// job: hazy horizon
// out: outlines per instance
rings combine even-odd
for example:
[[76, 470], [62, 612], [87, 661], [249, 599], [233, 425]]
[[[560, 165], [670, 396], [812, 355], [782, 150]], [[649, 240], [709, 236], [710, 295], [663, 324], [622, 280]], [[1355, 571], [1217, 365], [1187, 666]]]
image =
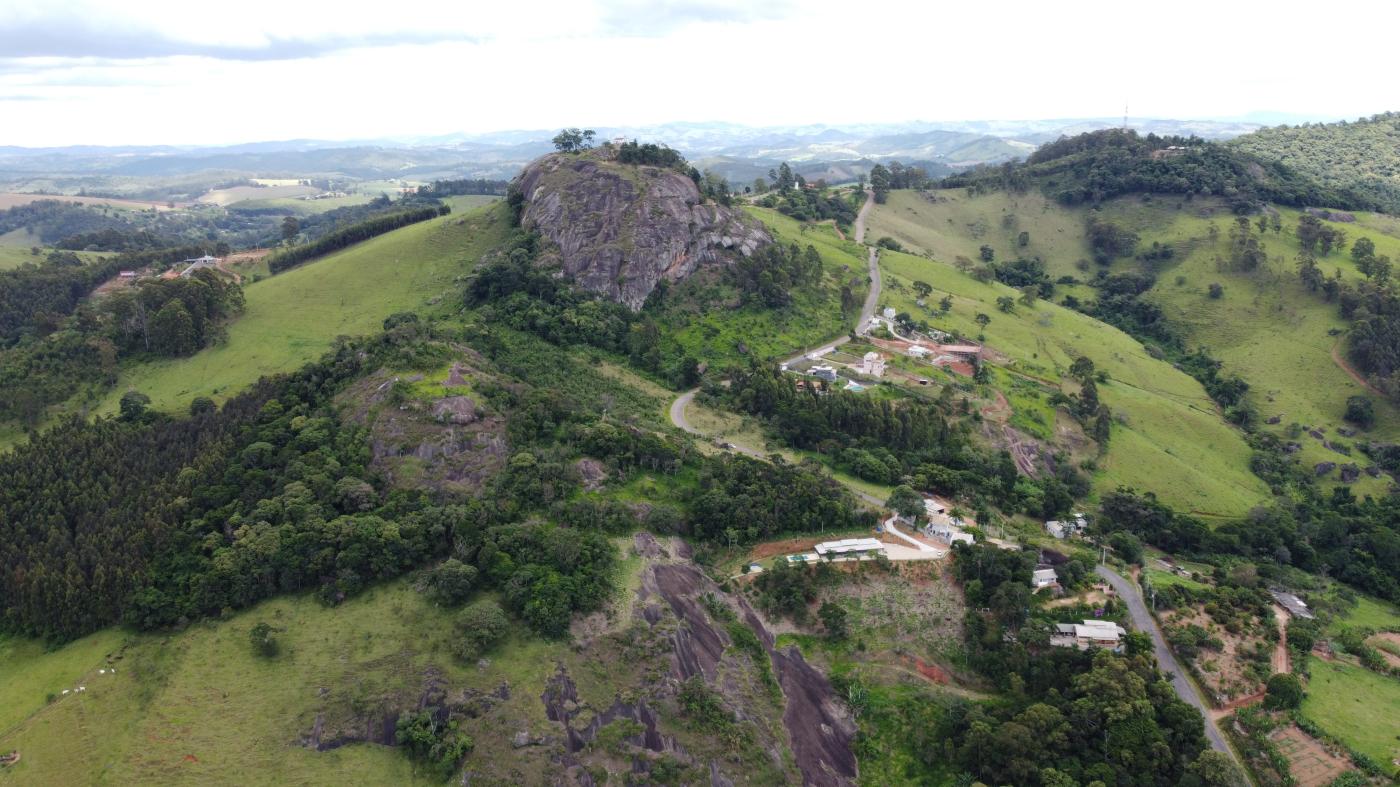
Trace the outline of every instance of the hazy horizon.
[[[387, 20], [376, 10], [327, 3], [287, 4], [258, 0], [228, 6], [137, 0], [116, 6], [84, 0], [63, 5], [21, 0], [0, 7], [0, 105], [12, 121], [0, 135], [0, 146], [221, 145], [292, 139], [347, 141], [581, 126], [634, 127], [680, 122], [675, 118], [715, 117], [753, 127], [925, 121], [1109, 118], [1122, 116], [1170, 119], [1244, 118], [1257, 108], [1299, 117], [1349, 119], [1385, 111], [1369, 79], [1340, 79], [1321, 69], [1284, 68], [1280, 56], [1304, 52], [1311, 62], [1345, 62], [1353, 74], [1383, 74], [1394, 68], [1384, 47], [1357, 47], [1348, 36], [1319, 36], [1312, 18], [1202, 2], [1147, 8], [1093, 2], [1073, 9], [1028, 2], [934, 8], [877, 0], [856, 8], [832, 2], [697, 0], [658, 3], [612, 0], [474, 7], [442, 3], [406, 4]], [[1394, 4], [1375, 4], [1370, 29], [1391, 29], [1400, 16]]]

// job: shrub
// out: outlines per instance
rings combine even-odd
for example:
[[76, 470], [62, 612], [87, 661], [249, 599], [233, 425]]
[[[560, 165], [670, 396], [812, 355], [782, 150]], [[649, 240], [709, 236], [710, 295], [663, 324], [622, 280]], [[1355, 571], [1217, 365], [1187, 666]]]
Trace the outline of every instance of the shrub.
[[273, 658], [279, 653], [279, 645], [274, 636], [274, 630], [267, 622], [260, 622], [249, 630], [249, 638], [255, 653], [263, 658]]
[[486, 600], [477, 602], [465, 608], [458, 616], [456, 626], [458, 632], [457, 653], [464, 661], [472, 661], [489, 651], [501, 641], [508, 632], [510, 623], [500, 605], [493, 601]]
[[1271, 676], [1267, 682], [1265, 704], [1269, 709], [1294, 709], [1300, 706], [1304, 695], [1300, 680], [1292, 674], [1280, 673]]

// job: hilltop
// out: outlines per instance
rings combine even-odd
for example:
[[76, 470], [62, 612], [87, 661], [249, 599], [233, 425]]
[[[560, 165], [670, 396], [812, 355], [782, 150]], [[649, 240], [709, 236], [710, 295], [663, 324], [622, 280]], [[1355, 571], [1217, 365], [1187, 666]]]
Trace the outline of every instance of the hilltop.
[[1064, 137], [1041, 146], [1022, 163], [995, 168], [982, 167], [944, 180], [944, 187], [1000, 188], [1020, 191], [1036, 186], [1062, 204], [1090, 204], [1121, 195], [1141, 192], [1223, 197], [1243, 212], [1264, 201], [1296, 206], [1314, 205], [1351, 209], [1373, 208], [1374, 201], [1342, 185], [1325, 186], [1279, 162], [1258, 157], [1240, 149], [1192, 137], [1141, 135], [1132, 130], [1108, 129]]
[[1389, 112], [1351, 122], [1323, 123], [1265, 128], [1232, 140], [1228, 146], [1269, 161], [1276, 161], [1310, 177], [1329, 187], [1350, 189], [1374, 202], [1378, 208], [1392, 214], [1400, 212], [1400, 113]]
[[771, 236], [754, 221], [723, 204], [705, 199], [698, 176], [677, 153], [650, 145], [653, 154], [625, 158], [627, 148], [608, 145], [600, 149], [548, 155], [530, 163], [512, 185], [511, 203], [518, 208], [521, 227], [539, 234], [543, 243], [538, 263], [558, 269], [580, 287], [638, 309], [660, 282], [681, 283], [702, 267], [723, 265], [740, 256], [747, 257], [771, 242]]

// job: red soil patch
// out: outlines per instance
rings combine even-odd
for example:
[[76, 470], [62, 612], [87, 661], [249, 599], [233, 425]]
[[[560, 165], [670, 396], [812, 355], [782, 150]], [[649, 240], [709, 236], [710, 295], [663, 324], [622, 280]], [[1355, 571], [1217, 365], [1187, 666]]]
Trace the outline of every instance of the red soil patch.
[[197, 763], [199, 762], [198, 758], [194, 755], [190, 754], [186, 754], [183, 758], [184, 761], [189, 762]]

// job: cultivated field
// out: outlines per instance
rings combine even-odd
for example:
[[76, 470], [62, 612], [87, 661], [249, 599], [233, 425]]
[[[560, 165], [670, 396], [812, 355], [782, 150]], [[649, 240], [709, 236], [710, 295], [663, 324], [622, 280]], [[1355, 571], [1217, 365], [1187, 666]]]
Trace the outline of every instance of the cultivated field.
[[337, 336], [363, 334], [377, 330], [386, 316], [399, 311], [421, 310], [455, 297], [457, 277], [469, 272], [481, 253], [498, 243], [509, 222], [503, 212], [486, 210], [468, 216], [454, 215], [409, 226], [247, 286], [245, 313], [229, 325], [227, 342], [204, 350], [189, 358], [145, 363], [124, 370], [117, 385], [99, 408], [99, 412], [114, 412], [122, 393], [136, 389], [151, 396], [154, 408], [180, 411], [197, 395], [224, 400], [264, 375], [291, 371], [325, 352]]
[[[1011, 361], [1005, 368], [1044, 383], [1049, 391], [1061, 385], [1075, 356], [1085, 355], [1110, 376], [1110, 382], [1099, 386], [1100, 398], [1120, 417], [1113, 430], [1108, 455], [1101, 462], [1094, 486], [1101, 491], [1124, 485], [1153, 491], [1174, 506], [1206, 515], [1238, 515], [1265, 498], [1268, 490], [1247, 469], [1249, 450], [1238, 431], [1224, 423], [1199, 383], [1166, 363], [1152, 358], [1140, 343], [1118, 330], [1069, 309], [1041, 300], [1032, 307], [1016, 306], [1012, 315], [997, 310], [996, 298], [1020, 293], [996, 282], [983, 284], [949, 264], [887, 251], [880, 256], [885, 285], [881, 301], [918, 319], [928, 319], [933, 327], [973, 337], [983, 333], [988, 346]], [[935, 289], [928, 302], [935, 305], [944, 294], [953, 296], [953, 309], [946, 317], [935, 317], [916, 304], [911, 282], [922, 279]], [[973, 319], [981, 312], [992, 319], [984, 332]]]
[[1295, 725], [1290, 724], [1272, 731], [1269, 736], [1287, 760], [1290, 773], [1300, 787], [1326, 787], [1343, 773], [1354, 770], [1347, 758], [1330, 751], [1321, 743], [1305, 733]]
[[57, 200], [65, 202], [77, 202], [85, 205], [102, 206], [125, 210], [150, 210], [165, 211], [170, 209], [168, 203], [147, 201], [78, 196], [51, 194], [14, 193], [0, 193], [0, 211], [42, 200]]
[[277, 185], [275, 186], [239, 186], [228, 188], [210, 190], [199, 197], [197, 202], [227, 206], [248, 200], [268, 200], [317, 194], [321, 190], [310, 186], [294, 185]]

